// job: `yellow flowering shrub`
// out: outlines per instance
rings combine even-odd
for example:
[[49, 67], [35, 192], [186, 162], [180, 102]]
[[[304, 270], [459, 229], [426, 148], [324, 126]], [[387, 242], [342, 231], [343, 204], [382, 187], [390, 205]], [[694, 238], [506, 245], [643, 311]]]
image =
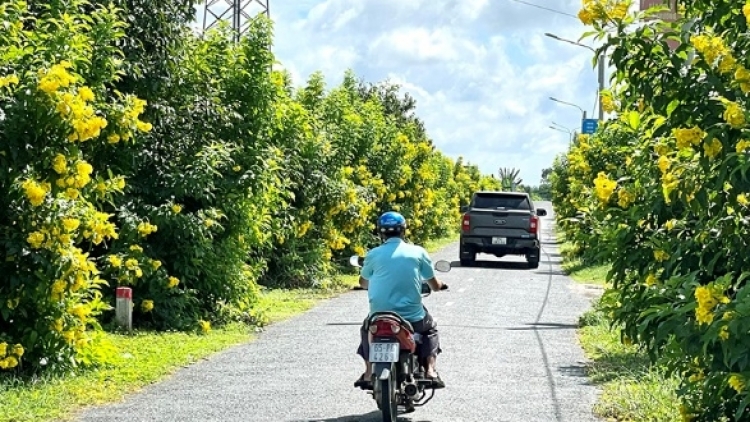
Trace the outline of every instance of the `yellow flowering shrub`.
[[[615, 19], [611, 2], [584, 0], [580, 17], [606, 44], [611, 62], [617, 69], [611, 101], [618, 105], [619, 117], [600, 125], [598, 132], [584, 142], [578, 141], [555, 165], [551, 179], [558, 221], [568, 238], [587, 247], [577, 249], [584, 260], [612, 263], [611, 286], [601, 301], [626, 338], [641, 345], [652, 356], [684, 376], [678, 392], [683, 420], [746, 420], [750, 393], [745, 387], [750, 371], [745, 335], [750, 328], [750, 275], [746, 263], [747, 239], [750, 235], [747, 219], [750, 165], [750, 143], [747, 139], [747, 110], [750, 104], [749, 40], [745, 37], [750, 21], [750, 1], [720, 3], [703, 0], [683, 1], [685, 20], [670, 25], [671, 35], [662, 21], [640, 21], [651, 12]], [[683, 42], [672, 50], [667, 39], [678, 34]]]

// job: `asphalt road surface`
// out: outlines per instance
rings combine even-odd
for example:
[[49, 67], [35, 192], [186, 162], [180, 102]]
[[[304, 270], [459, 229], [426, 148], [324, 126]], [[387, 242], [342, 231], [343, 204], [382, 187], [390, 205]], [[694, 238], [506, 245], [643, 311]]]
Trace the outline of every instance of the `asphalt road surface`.
[[[434, 293], [424, 301], [438, 323], [443, 351], [438, 360], [437, 368], [447, 387], [437, 391], [432, 401], [415, 412], [399, 417], [403, 422], [455, 422], [506, 421], [510, 422], [563, 421], [579, 422], [596, 421], [591, 411], [599, 391], [584, 376], [584, 357], [576, 339], [577, 317], [590, 306], [590, 300], [562, 273], [552, 229], [552, 212], [542, 222], [543, 255], [538, 270], [528, 270], [521, 258], [479, 255], [478, 267], [462, 268], [458, 262], [458, 245], [454, 244], [432, 255], [434, 260], [443, 259], [455, 261], [451, 272], [437, 275], [451, 287], [449, 291]], [[168, 379], [129, 397], [125, 402], [87, 410], [80, 415], [80, 421], [150, 421], [367, 422], [380, 421], [375, 402], [369, 394], [352, 386], [363, 370], [362, 360], [355, 353], [358, 342], [358, 328], [367, 312], [366, 291], [355, 291], [324, 302], [306, 313], [270, 327], [255, 341], [232, 348], [178, 372]], [[550, 203], [538, 203], [542, 207], [551, 210]]]

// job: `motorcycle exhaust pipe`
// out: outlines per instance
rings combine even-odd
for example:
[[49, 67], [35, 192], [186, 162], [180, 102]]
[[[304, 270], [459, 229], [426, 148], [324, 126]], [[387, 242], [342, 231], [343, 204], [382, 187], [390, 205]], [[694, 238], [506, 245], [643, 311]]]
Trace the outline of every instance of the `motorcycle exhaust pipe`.
[[407, 382], [404, 387], [404, 391], [405, 395], [412, 399], [416, 397], [419, 393], [418, 388], [416, 384], [412, 382]]

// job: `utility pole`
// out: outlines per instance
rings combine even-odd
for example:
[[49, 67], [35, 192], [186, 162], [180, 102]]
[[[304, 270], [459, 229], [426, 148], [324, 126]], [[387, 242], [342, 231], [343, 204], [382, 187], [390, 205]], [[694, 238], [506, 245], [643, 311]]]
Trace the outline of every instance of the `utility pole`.
[[240, 37], [246, 32], [249, 26], [249, 22], [256, 14], [265, 14], [270, 18], [270, 0], [205, 0], [203, 23], [203, 30], [204, 32], [214, 27], [220, 22], [225, 20], [231, 22], [235, 35], [235, 42], [239, 41]]

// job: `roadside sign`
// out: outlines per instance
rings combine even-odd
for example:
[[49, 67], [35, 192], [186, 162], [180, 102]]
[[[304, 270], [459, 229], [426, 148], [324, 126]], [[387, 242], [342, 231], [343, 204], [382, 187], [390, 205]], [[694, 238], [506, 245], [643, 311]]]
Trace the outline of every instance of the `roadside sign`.
[[598, 120], [596, 119], [583, 119], [582, 122], [582, 133], [585, 134], [592, 134], [596, 132], [598, 125]]

